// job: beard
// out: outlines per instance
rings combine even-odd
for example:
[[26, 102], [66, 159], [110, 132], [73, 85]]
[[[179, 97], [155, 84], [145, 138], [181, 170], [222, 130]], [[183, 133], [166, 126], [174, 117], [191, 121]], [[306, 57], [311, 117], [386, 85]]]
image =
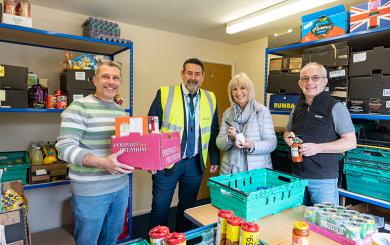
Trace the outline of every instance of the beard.
[[187, 88], [189, 92], [193, 93], [196, 92], [196, 91], [198, 88], [199, 81], [194, 79], [189, 79], [188, 81], [187, 79], [186, 88]]

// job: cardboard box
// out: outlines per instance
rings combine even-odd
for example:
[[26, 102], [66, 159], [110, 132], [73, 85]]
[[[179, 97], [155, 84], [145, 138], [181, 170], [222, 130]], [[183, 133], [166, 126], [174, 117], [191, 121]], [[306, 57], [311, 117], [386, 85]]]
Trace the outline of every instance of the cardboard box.
[[362, 99], [358, 99], [348, 98], [347, 107], [351, 114], [375, 114], [390, 115], [390, 99], [388, 100], [381, 100], [380, 98]]
[[268, 93], [295, 94], [299, 94], [301, 91], [298, 85], [299, 78], [299, 74], [280, 73], [282, 74], [269, 74], [268, 79], [267, 91]]
[[331, 37], [338, 36], [346, 34], [349, 28], [349, 14], [345, 10], [344, 5], [339, 5], [317, 12], [302, 16], [302, 43], [307, 42], [319, 40]]
[[3, 13], [2, 19], [2, 23], [16, 25], [27, 27], [32, 27], [32, 18], [28, 17], [24, 17], [20, 16], [12, 15], [5, 13]]
[[328, 82], [325, 88], [325, 92], [326, 91], [333, 97], [341, 101], [345, 102], [347, 101], [348, 81], [348, 71], [347, 67], [341, 67], [337, 69], [328, 69]]
[[28, 88], [27, 80], [28, 74], [28, 68], [26, 67], [14, 66], [10, 65], [0, 64], [0, 89], [10, 89], [23, 90], [27, 90]]
[[371, 50], [361, 51], [359, 52], [355, 52], [350, 55], [349, 67], [350, 71], [350, 76], [370, 76], [376, 74], [390, 75], [390, 66], [388, 62], [390, 55], [390, 48], [379, 47], [375, 47]]
[[368, 100], [372, 98], [378, 98], [382, 100], [390, 100], [390, 76], [376, 75], [371, 76], [363, 77], [350, 77], [349, 83], [348, 96], [349, 99], [364, 99]]
[[287, 72], [289, 67], [289, 58], [287, 57], [283, 57], [285, 58], [276, 58], [270, 59], [269, 66], [269, 73], [276, 74], [282, 73], [283, 72]]
[[302, 27], [298, 26], [290, 29], [285, 32], [279, 33], [275, 33], [268, 36], [268, 49], [271, 49], [280, 47], [292, 44], [299, 43], [301, 40], [301, 28]]
[[69, 105], [74, 101], [95, 93], [96, 90], [69, 90], [67, 91], [67, 95], [68, 105]]
[[[30, 244], [29, 229], [28, 230], [27, 214], [24, 208], [19, 209], [6, 212], [0, 213], [0, 224], [5, 225], [5, 232], [6, 240], [7, 244]], [[24, 193], [23, 187], [20, 181], [14, 181], [8, 182], [3, 183], [3, 194], [10, 188], [16, 191], [19, 195], [23, 196], [24, 204], [27, 205], [28, 201]]]
[[340, 42], [338, 43], [334, 43], [320, 46], [311, 48], [304, 49], [303, 54], [303, 65], [312, 62], [316, 62], [328, 68], [343, 66], [348, 66], [349, 62], [349, 47], [347, 42]]
[[130, 134], [131, 133], [138, 133], [142, 135], [147, 134], [148, 134], [148, 116], [126, 116], [124, 117], [119, 117], [115, 118], [115, 128], [116, 136], [126, 136]]
[[[64, 180], [67, 176], [68, 172], [68, 165], [64, 162], [55, 162], [57, 163], [49, 164], [35, 165], [31, 165], [30, 172], [29, 177], [30, 175], [29, 182], [30, 184], [53, 181], [53, 178], [61, 176]], [[45, 174], [39, 174], [39, 172], [42, 173], [47, 173]]]
[[95, 86], [93, 82], [93, 77], [95, 74], [94, 70], [81, 70], [69, 69], [60, 74], [60, 86], [61, 90], [65, 91], [68, 90], [95, 90]]
[[1, 101], [1, 107], [21, 108], [28, 108], [28, 94], [27, 90], [2, 90], [5, 95], [5, 101]]
[[289, 57], [288, 73], [300, 73], [302, 67], [303, 57], [291, 57], [290, 59]]
[[355, 32], [364, 31], [370, 29], [379, 28], [383, 28], [390, 25], [390, 21], [389, 17], [390, 13], [390, 9], [389, 0], [376, 0], [372, 1], [368, 1], [351, 7], [350, 12], [350, 33]]
[[272, 111], [285, 111], [289, 112], [290, 111], [296, 106], [299, 101], [301, 97], [300, 95], [270, 95], [270, 100], [269, 109]]
[[142, 135], [142, 136], [138, 133], [132, 133], [128, 136], [119, 137], [115, 136], [112, 137], [112, 153], [118, 152], [120, 150], [124, 150], [124, 153], [118, 157], [118, 161], [127, 165], [146, 170], [161, 170], [172, 164], [173, 164], [181, 160], [180, 132], [171, 132], [169, 133], [157, 133]]

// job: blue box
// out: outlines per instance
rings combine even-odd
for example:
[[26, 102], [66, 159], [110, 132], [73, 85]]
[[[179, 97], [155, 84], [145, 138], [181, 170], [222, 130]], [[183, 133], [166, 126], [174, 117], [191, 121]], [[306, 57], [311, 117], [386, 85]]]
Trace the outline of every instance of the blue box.
[[291, 111], [296, 105], [299, 101], [301, 97], [301, 95], [270, 95], [270, 102], [269, 109], [272, 111]]
[[377, 1], [372, 1], [353, 6], [351, 6], [350, 28], [350, 32], [354, 32], [363, 31], [370, 29], [377, 28], [382, 28], [390, 25], [390, 0], [375, 0]]
[[345, 11], [344, 5], [337, 5], [337, 6], [317, 12], [302, 16], [302, 43], [307, 42], [323, 39], [331, 37], [338, 36], [346, 34], [349, 28], [349, 13]]

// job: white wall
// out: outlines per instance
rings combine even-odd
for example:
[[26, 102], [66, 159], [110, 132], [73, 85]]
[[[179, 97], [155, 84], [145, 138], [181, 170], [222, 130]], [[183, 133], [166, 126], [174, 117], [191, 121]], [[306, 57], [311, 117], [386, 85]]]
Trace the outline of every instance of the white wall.
[[[133, 40], [134, 46], [134, 115], [142, 115], [146, 114], [158, 88], [163, 85], [180, 83], [180, 71], [184, 60], [190, 56], [195, 56], [202, 59], [234, 64], [237, 56], [237, 46], [211, 41], [120, 23], [122, 37]], [[25, 150], [31, 140], [52, 140], [58, 136], [59, 114], [32, 113], [0, 113], [0, 151]], [[31, 199], [30, 206], [30, 220], [32, 232], [44, 230], [68, 223], [70, 214], [64, 214], [63, 207], [60, 202], [67, 200], [70, 195], [69, 188], [61, 188], [51, 187], [47, 188], [27, 191], [27, 196]], [[0, 63], [10, 63], [28, 66], [39, 75], [48, 77], [51, 82], [53, 89], [58, 88], [58, 73], [61, 69], [61, 63], [64, 52], [38, 48], [26, 48], [18, 45], [8, 44], [0, 44]], [[81, 25], [87, 16], [54, 10], [33, 5], [33, 28], [78, 35], [82, 34]], [[136, 214], [148, 212], [151, 204], [151, 179], [148, 173], [139, 171], [134, 174], [133, 183], [133, 212]], [[38, 217], [49, 217], [54, 220], [48, 224], [42, 224]], [[129, 84], [125, 84], [122, 89], [121, 96], [128, 97]], [[50, 200], [57, 200], [52, 202], [37, 202], [42, 196]], [[121, 56], [120, 60], [127, 60], [128, 54]], [[59, 193], [63, 193], [63, 199], [58, 200]], [[44, 206], [49, 204], [50, 208]], [[69, 208], [64, 209], [70, 212]]]

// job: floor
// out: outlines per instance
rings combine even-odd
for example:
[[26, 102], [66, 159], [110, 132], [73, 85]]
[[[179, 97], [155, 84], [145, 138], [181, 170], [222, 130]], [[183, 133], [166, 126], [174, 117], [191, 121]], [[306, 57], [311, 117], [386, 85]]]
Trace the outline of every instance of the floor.
[[[50, 230], [39, 232], [31, 234], [32, 244], [35, 245], [51, 245], [55, 244], [58, 245], [75, 245], [72, 234], [72, 226], [66, 226], [64, 227], [58, 228]], [[144, 215], [135, 216], [132, 221], [133, 225], [133, 238], [137, 238], [141, 237], [147, 239], [148, 239], [148, 222], [149, 214], [142, 214]], [[174, 226], [176, 213], [176, 209], [174, 206], [170, 211], [169, 226], [170, 230], [174, 230]], [[205, 204], [210, 203], [210, 199], [206, 199], [197, 202], [196, 206]]]

